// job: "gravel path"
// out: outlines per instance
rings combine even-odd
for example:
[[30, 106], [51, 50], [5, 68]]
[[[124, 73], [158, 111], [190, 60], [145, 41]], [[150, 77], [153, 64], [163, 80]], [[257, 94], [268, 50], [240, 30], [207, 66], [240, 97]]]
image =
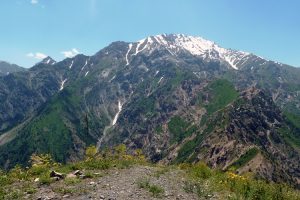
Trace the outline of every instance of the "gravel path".
[[[192, 193], [188, 193], [184, 191], [184, 184], [186, 180], [186, 172], [176, 169], [169, 170], [157, 167], [141, 166], [135, 166], [128, 169], [115, 169], [104, 171], [99, 171], [98, 174], [101, 173], [103, 177], [99, 177], [90, 179], [85, 179], [75, 183], [64, 180], [53, 183], [49, 186], [41, 186], [38, 191], [34, 196], [33, 199], [47, 200], [52, 199], [65, 199], [80, 200], [89, 199], [122, 200], [156, 199], [167, 199], [190, 200], [194, 200], [198, 199], [197, 195]], [[140, 188], [138, 184], [146, 180], [149, 184], [164, 188], [157, 198], [146, 188]]]

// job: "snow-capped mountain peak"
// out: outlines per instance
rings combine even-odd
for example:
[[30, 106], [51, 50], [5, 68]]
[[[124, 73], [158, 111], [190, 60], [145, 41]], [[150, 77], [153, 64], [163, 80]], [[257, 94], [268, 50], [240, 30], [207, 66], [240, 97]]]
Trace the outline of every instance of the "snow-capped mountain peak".
[[135, 56], [142, 52], [145, 53], [147, 52], [150, 53], [154, 50], [159, 48], [163, 48], [167, 50], [171, 54], [175, 56], [182, 51], [186, 51], [195, 56], [199, 56], [206, 60], [218, 60], [225, 63], [233, 68], [237, 70], [240, 64], [244, 62], [246, 57], [250, 55], [250, 53], [228, 49], [223, 48], [219, 46], [214, 42], [204, 39], [200, 37], [189, 36], [182, 34], [160, 34], [162, 35], [151, 36], [141, 40], [135, 43], [130, 43], [128, 49], [126, 56], [126, 61], [128, 66], [130, 56]]
[[42, 64], [40, 63], [48, 65], [52, 65], [56, 63], [56, 61], [49, 56], [45, 58], [40, 62], [37, 64]]

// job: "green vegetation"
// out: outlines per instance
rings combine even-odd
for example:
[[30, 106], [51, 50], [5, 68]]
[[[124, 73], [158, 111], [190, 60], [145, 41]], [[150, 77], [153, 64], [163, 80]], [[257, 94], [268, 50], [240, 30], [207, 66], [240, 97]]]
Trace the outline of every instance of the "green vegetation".
[[162, 197], [160, 196], [164, 193], [164, 189], [160, 186], [149, 183], [151, 182], [147, 179], [141, 179], [143, 180], [138, 180], [138, 182], [137, 183], [139, 188], [145, 189], [149, 191], [154, 197]]
[[285, 85], [285, 89], [290, 92], [296, 92], [300, 90], [300, 86], [297, 82], [297, 84], [293, 83], [289, 83]]
[[[0, 199], [23, 199], [25, 194], [34, 194], [39, 186], [40, 185], [51, 185], [55, 180], [50, 176], [50, 172], [54, 170], [65, 175], [73, 172], [76, 170], [85, 170], [85, 178], [93, 178], [95, 175], [91, 173], [95, 170], [105, 170], [113, 167], [122, 168], [128, 168], [135, 164], [145, 164], [145, 159], [140, 150], [136, 150], [134, 153], [135, 156], [128, 154], [125, 145], [119, 145], [112, 149], [101, 152], [97, 152], [97, 148], [93, 146], [86, 148], [86, 155], [84, 160], [78, 162], [66, 164], [63, 165], [55, 162], [54, 161], [49, 154], [42, 154], [38, 155], [34, 154], [30, 157], [30, 168], [26, 169], [18, 165], [9, 171], [7, 172], [0, 171]], [[80, 182], [80, 178], [64, 178], [64, 185], [75, 185]], [[57, 192], [62, 193], [70, 193], [75, 192], [65, 188], [57, 188]], [[16, 186], [12, 187], [13, 183], [18, 183]], [[38, 180], [38, 184], [32, 184], [37, 180]], [[154, 193], [156, 192], [154, 187]]]
[[281, 135], [286, 142], [296, 148], [300, 148], [300, 139], [298, 135], [297, 137], [297, 132], [294, 132], [294, 130], [290, 128], [291, 127], [285, 125], [285, 126], [282, 127], [278, 129], [279, 134]]
[[180, 163], [184, 161], [194, 152], [196, 147], [202, 142], [203, 138], [203, 134], [201, 134], [199, 133], [196, 137], [196, 138], [185, 143], [180, 150], [179, 149], [178, 155], [176, 159], [176, 163]]
[[1, 147], [1, 153], [0, 160], [6, 161], [5, 157], [10, 157], [10, 164], [21, 163], [25, 165], [29, 158], [32, 153], [36, 152], [41, 154], [48, 152], [52, 155], [54, 159], [60, 162], [65, 162], [65, 160], [69, 155], [67, 149], [71, 149], [73, 143], [70, 131], [66, 126], [63, 120], [63, 105], [57, 101], [53, 103], [51, 107], [46, 108], [42, 114], [37, 118], [32, 121], [29, 125], [24, 128], [16, 139], [9, 143]]
[[155, 129], [155, 132], [159, 134], [161, 134], [163, 131], [162, 125], [159, 126], [158, 125]]
[[[218, 127], [224, 129], [228, 123], [229, 119], [227, 112], [224, 109], [228, 104], [235, 101], [238, 97], [238, 93], [235, 89], [232, 83], [224, 79], [218, 79], [209, 84], [205, 89], [203, 95], [202, 93], [198, 96], [196, 101], [201, 105], [205, 107], [208, 113], [202, 117], [200, 124], [201, 127], [204, 127], [204, 130], [200, 133], [198, 132], [196, 136], [193, 140], [188, 141], [183, 145], [179, 151], [176, 159], [176, 163], [180, 163], [186, 161], [192, 162], [195, 158], [195, 154], [194, 152], [201, 143], [204, 137], [210, 133]], [[173, 136], [174, 134], [175, 141], [182, 141], [182, 138], [185, 138], [195, 132], [197, 129], [196, 125], [194, 130], [185, 135], [183, 134], [185, 129], [187, 125], [183, 123], [181, 119], [177, 117], [175, 120], [172, 118], [169, 124], [169, 129]], [[205, 103], [205, 98], [210, 98], [209, 103]], [[170, 123], [174, 122], [171, 124], [173, 129], [170, 129]]]
[[[74, 189], [74, 186], [80, 183], [82, 179], [78, 177], [66, 178], [61, 180], [58, 185], [52, 183], [56, 180], [50, 177], [50, 171], [54, 170], [65, 175], [78, 170], [84, 171], [87, 179], [95, 178], [92, 172], [108, 169], [114, 167], [120, 168], [129, 167], [136, 165], [149, 165], [139, 149], [135, 151], [134, 156], [127, 153], [126, 145], [119, 145], [112, 149], [101, 152], [97, 152], [96, 146], [91, 146], [86, 149], [86, 155], [84, 160], [78, 162], [62, 165], [53, 161], [50, 155], [46, 154], [39, 155], [33, 154], [30, 160], [31, 168], [25, 169], [17, 165], [8, 172], [4, 172], [0, 171], [0, 199], [23, 199], [25, 194], [30, 199], [37, 191], [40, 186], [44, 184], [50, 185], [53, 191], [62, 195], [69, 194], [88, 194], [87, 188]], [[183, 187], [185, 192], [198, 194], [199, 198], [212, 198], [215, 194], [220, 199], [239, 199], [284, 200], [295, 200], [300, 198], [300, 192], [286, 185], [280, 184], [268, 183], [265, 181], [255, 179], [251, 174], [239, 175], [229, 171], [223, 172], [211, 169], [204, 163], [200, 162], [195, 164], [191, 164], [183, 163], [179, 165], [164, 166], [160, 166], [153, 176], [159, 179], [161, 175], [168, 176], [174, 170], [178, 170], [178, 166], [182, 170], [185, 180]], [[152, 182], [146, 177], [136, 182], [139, 188], [143, 188], [151, 193], [153, 197], [160, 198], [164, 193], [164, 188]], [[246, 153], [247, 156], [242, 156], [243, 160], [247, 160], [258, 152], [254, 147]], [[240, 165], [246, 161], [238, 161]]]
[[193, 154], [195, 150], [200, 145], [204, 138], [205, 137], [218, 127], [225, 127], [227, 122], [227, 113], [223, 112], [220, 111], [211, 115], [209, 118], [206, 118], [205, 127], [203, 131], [201, 132], [196, 132], [195, 128], [196, 136], [193, 140], [191, 140], [186, 142], [181, 148], [178, 152], [178, 155], [175, 161], [177, 163], [186, 162], [190, 162], [194, 161], [195, 157], [193, 157], [197, 154]]
[[[48, 104], [39, 111], [38, 115], [21, 129], [15, 139], [8, 143], [0, 147], [0, 164], [8, 168], [12, 168], [17, 162], [25, 166], [31, 155], [33, 152], [40, 154], [49, 153], [57, 162], [65, 163], [67, 158], [70, 158], [72, 150], [74, 150], [74, 143], [83, 141], [86, 145], [94, 144], [96, 135], [89, 133], [89, 129], [94, 130], [98, 130], [100, 129], [110, 122], [106, 115], [102, 115], [100, 119], [92, 114], [82, 113], [80, 106], [82, 99], [81, 95], [78, 95], [78, 89], [76, 85], [72, 85], [67, 87], [61, 92], [52, 98]], [[10, 162], [6, 164], [4, 162], [9, 159]], [[74, 137], [75, 133], [78, 137]]]
[[189, 136], [195, 131], [195, 127], [187, 128], [191, 125], [189, 123], [185, 121], [181, 118], [178, 116], [174, 116], [176, 117], [171, 118], [170, 122], [168, 124], [168, 128], [171, 134], [172, 134], [171, 143], [180, 142], [185, 138]]
[[170, 95], [184, 80], [190, 80], [195, 79], [195, 78], [194, 74], [187, 70], [178, 69], [180, 68], [177, 66], [167, 66], [169, 67], [164, 67], [161, 71], [161, 73], [169, 75], [168, 76], [168, 81], [164, 82], [164, 84], [161, 84], [157, 85], [157, 80], [158, 82], [159, 78], [155, 80], [155, 85], [158, 86], [157, 91], [155, 92], [157, 96], [161, 96], [166, 97]]
[[155, 105], [155, 101], [154, 99], [150, 97], [151, 98], [141, 98], [138, 102], [136, 106], [138, 107], [136, 108], [139, 108], [141, 112], [146, 114], [148, 113], [152, 113], [154, 111]]
[[[219, 79], [214, 81], [207, 86], [205, 90], [209, 94], [210, 98], [209, 103], [205, 105], [206, 111], [207, 109], [207, 114], [209, 115], [223, 108], [233, 101], [238, 98], [238, 93], [235, 89], [232, 83], [227, 80], [223, 79]], [[203, 99], [202, 102], [204, 102]]]
[[279, 133], [287, 143], [291, 144], [294, 147], [298, 149], [300, 148], [300, 116], [289, 112], [284, 112], [284, 113], [286, 124], [279, 128], [278, 131]]
[[163, 175], [169, 172], [170, 172], [171, 167], [164, 167], [155, 172], [154, 176], [157, 178], [158, 178]]
[[219, 199], [240, 199], [271, 200], [296, 200], [300, 198], [300, 194], [299, 191], [295, 190], [288, 186], [283, 184], [268, 183], [265, 181], [257, 180], [250, 175], [252, 174], [247, 174], [243, 176], [230, 172], [221, 172], [216, 170], [212, 170], [203, 163], [198, 163], [193, 165], [191, 164], [181, 164], [180, 167], [188, 173], [190, 178], [188, 182], [187, 180], [183, 188], [186, 192], [196, 193], [200, 198], [209, 198], [215, 195], [213, 194], [218, 194]]
[[259, 153], [259, 150], [257, 148], [253, 148], [249, 150], [244, 154], [236, 161], [229, 167], [232, 167], [234, 168], [237, 169], [244, 166], [251, 160]]
[[284, 111], [284, 116], [286, 117], [290, 124], [291, 123], [295, 128], [300, 129], [300, 116], [293, 113], [285, 112]]

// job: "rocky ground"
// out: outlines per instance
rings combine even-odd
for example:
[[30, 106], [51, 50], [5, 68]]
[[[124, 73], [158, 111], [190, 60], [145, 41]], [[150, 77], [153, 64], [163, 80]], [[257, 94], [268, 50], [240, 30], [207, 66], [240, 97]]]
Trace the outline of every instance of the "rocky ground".
[[[177, 169], [169, 170], [165, 168], [142, 166], [135, 166], [128, 169], [113, 169], [105, 171], [93, 172], [96, 177], [84, 179], [81, 180], [69, 178], [55, 182], [48, 186], [40, 186], [37, 192], [32, 196], [28, 195], [27, 199], [38, 199], [42, 200], [55, 199], [72, 199], [76, 200], [93, 199], [121, 200], [154, 199], [184, 199], [188, 200], [199, 199], [196, 194], [187, 192], [184, 188], [187, 180], [187, 176], [184, 171]], [[157, 189], [151, 189], [141, 185], [147, 183]], [[213, 198], [213, 195], [209, 195], [208, 198]]]

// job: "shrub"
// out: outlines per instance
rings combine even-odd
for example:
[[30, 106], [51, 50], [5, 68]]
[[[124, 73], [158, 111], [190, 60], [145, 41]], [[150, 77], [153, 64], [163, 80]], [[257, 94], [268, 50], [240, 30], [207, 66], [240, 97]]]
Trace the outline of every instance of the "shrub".
[[64, 181], [66, 185], [74, 185], [80, 182], [80, 179], [76, 178], [66, 178]]
[[11, 169], [9, 173], [9, 177], [13, 179], [14, 180], [26, 180], [28, 176], [27, 177], [27, 173], [20, 165], [16, 165], [13, 169]]
[[163, 192], [164, 194], [164, 190], [161, 186], [155, 185], [150, 185], [149, 189], [149, 193], [150, 191], [154, 197], [160, 197]]
[[127, 152], [126, 146], [123, 144], [121, 144], [119, 145], [115, 147], [114, 146], [115, 157], [118, 159], [123, 158], [126, 154], [126, 150]]
[[35, 165], [31, 167], [28, 171], [29, 174], [33, 176], [39, 176], [45, 173], [49, 172], [49, 168], [47, 167]]
[[160, 197], [163, 192], [164, 194], [164, 189], [160, 186], [152, 184], [149, 183], [151, 182], [147, 179], [141, 179], [140, 181], [139, 179], [137, 183], [139, 188], [145, 189], [149, 191], [154, 197]]
[[87, 147], [87, 148], [85, 152], [85, 156], [86, 160], [91, 160], [96, 159], [97, 155], [97, 153], [98, 151], [96, 146], [91, 146]]
[[134, 153], [135, 157], [136, 160], [137, 158], [137, 161], [141, 162], [145, 162], [146, 160], [144, 155], [143, 154], [141, 149], [136, 149]]
[[150, 185], [150, 183], [148, 179], [140, 179], [140, 181], [139, 179], [137, 183], [139, 188], [143, 188], [144, 189], [149, 187]]
[[212, 175], [212, 171], [205, 163], [201, 162], [199, 162], [192, 166], [190, 170], [191, 170], [192, 177], [193, 176], [197, 178], [203, 179], [207, 179], [211, 177]]
[[53, 166], [55, 163], [50, 154], [32, 154], [30, 158], [30, 162], [32, 166]]
[[110, 160], [102, 159], [98, 159], [96, 160], [88, 160], [81, 163], [80, 162], [79, 168], [82, 169], [86, 169], [91, 170], [98, 169], [103, 170], [108, 169], [113, 166], [113, 164]]
[[40, 180], [40, 184], [45, 185], [49, 185], [54, 181], [50, 178], [49, 174], [44, 174], [40, 177], [39, 182]]

